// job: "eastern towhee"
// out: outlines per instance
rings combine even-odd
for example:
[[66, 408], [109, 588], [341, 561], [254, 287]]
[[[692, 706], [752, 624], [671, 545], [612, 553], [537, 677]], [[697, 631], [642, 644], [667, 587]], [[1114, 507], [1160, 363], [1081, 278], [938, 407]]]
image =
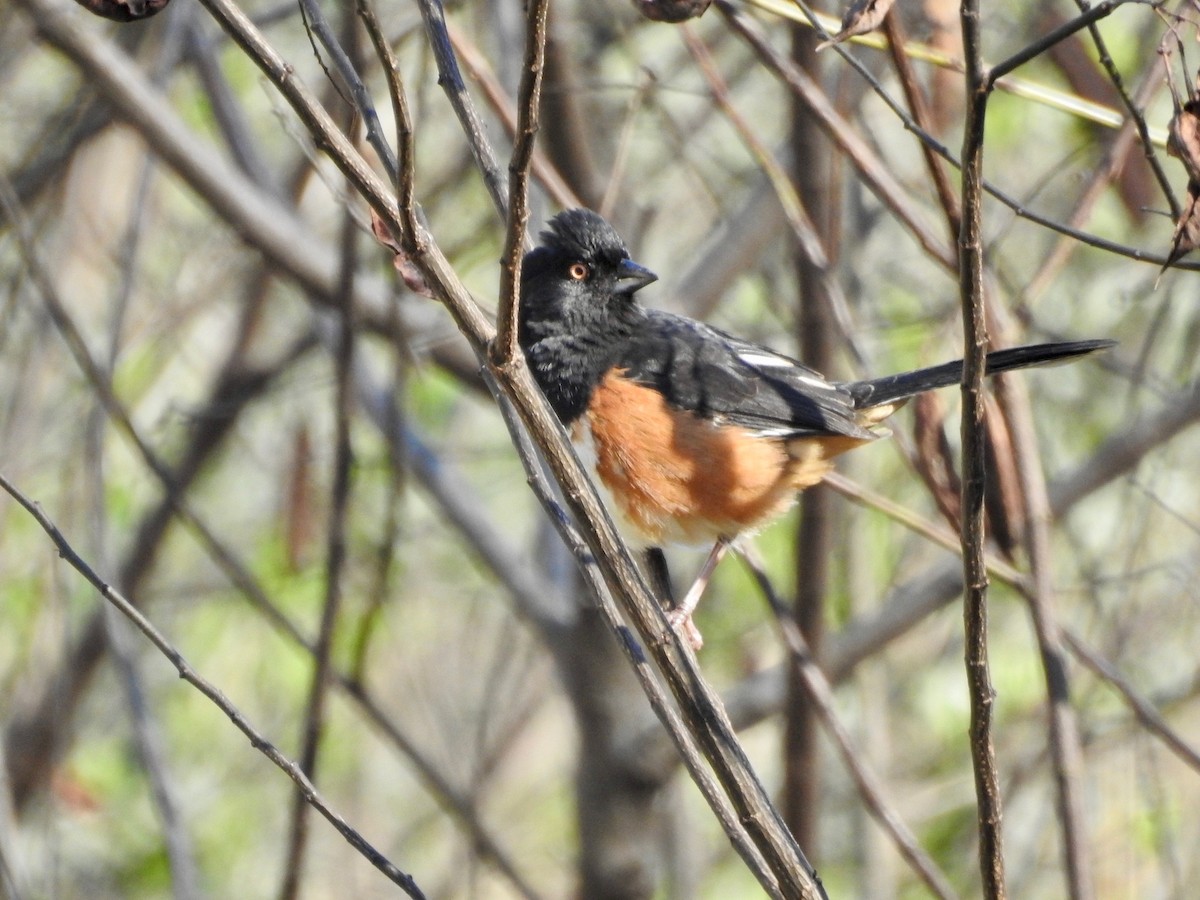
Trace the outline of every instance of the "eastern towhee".
[[[599, 484], [627, 542], [641, 550], [670, 543], [715, 544], [698, 579], [683, 601], [669, 613], [670, 620], [697, 647], [701, 639], [690, 618], [709, 575], [730, 543], [740, 534], [761, 528], [790, 508], [798, 492], [819, 482], [832, 469], [835, 456], [887, 434], [879, 424], [914, 395], [961, 381], [962, 361], [864, 381], [832, 382], [793, 359], [688, 318], [641, 306], [633, 295], [658, 277], [632, 260], [621, 238], [610, 224], [591, 210], [574, 209], [556, 215], [522, 265], [518, 339], [536, 380], [585, 461], [593, 465]], [[988, 355], [988, 374], [1070, 359], [1113, 345], [1112, 341], [1092, 340], [1043, 344], [996, 351]]]

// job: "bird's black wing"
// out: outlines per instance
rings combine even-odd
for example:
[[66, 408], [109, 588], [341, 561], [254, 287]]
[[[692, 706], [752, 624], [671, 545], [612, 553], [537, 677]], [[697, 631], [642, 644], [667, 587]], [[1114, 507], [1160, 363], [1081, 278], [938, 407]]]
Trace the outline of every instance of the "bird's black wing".
[[671, 405], [706, 418], [738, 424], [765, 435], [785, 437], [846, 435], [867, 440], [877, 436], [857, 423], [852, 395], [843, 387], [826, 381], [820, 374], [787, 357], [755, 343], [748, 342], [691, 319], [653, 310], [647, 311], [644, 323], [624, 344], [617, 364], [629, 378], [660, 391]]

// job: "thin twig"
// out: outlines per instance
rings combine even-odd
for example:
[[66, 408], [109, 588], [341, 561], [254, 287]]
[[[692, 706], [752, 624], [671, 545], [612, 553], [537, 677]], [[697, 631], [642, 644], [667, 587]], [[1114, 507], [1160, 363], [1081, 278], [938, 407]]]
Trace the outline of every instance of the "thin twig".
[[[943, 525], [929, 521], [885, 496], [869, 489], [838, 472], [832, 472], [822, 481], [833, 490], [866, 508], [876, 510], [904, 527], [938, 545], [957, 553], [961, 553], [961, 539]], [[1028, 576], [1008, 563], [990, 555], [986, 559], [987, 573], [1020, 590], [1027, 585]]]
[[527, 26], [525, 55], [517, 101], [517, 133], [509, 165], [508, 212], [504, 247], [501, 259], [499, 301], [496, 336], [491, 345], [491, 359], [496, 366], [507, 366], [519, 352], [517, 341], [518, 301], [521, 265], [524, 252], [531, 247], [527, 232], [528, 216], [528, 179], [538, 127], [541, 86], [544, 66], [549, 0], [530, 0], [527, 5]]
[[[888, 50], [902, 88], [913, 121], [922, 132], [930, 134], [930, 113], [923, 89], [918, 80], [910, 58], [905, 51], [906, 37], [898, 9], [894, 6], [884, 19], [884, 29], [888, 39]], [[954, 193], [943, 162], [929, 142], [919, 140], [926, 167], [935, 189], [952, 237], [958, 234], [961, 217], [961, 208], [958, 197]]]
[[[171, 874], [172, 893], [175, 900], [190, 900], [201, 896], [199, 875], [194, 850], [169, 772], [162, 731], [150, 708], [129, 626], [114, 608], [105, 605], [102, 610], [106, 636], [128, 704], [135, 744], [147, 778], [150, 795], [163, 828], [165, 848]], [[143, 244], [146, 200], [156, 167], [151, 157], [140, 160], [137, 187], [131, 207], [133, 215], [121, 241], [120, 277], [109, 329], [108, 344], [101, 364], [106, 379], [112, 379], [121, 345], [121, 333], [135, 282], [136, 258]], [[96, 404], [89, 413], [86, 433], [93, 525], [96, 541], [93, 551], [106, 564], [110, 561], [108, 533], [104, 516], [106, 457], [103, 436], [104, 413], [102, 404]], [[26, 265], [36, 268], [41, 264], [32, 257], [32, 241], [22, 212], [7, 216], [24, 236], [20, 238]], [[14, 199], [9, 183], [0, 187], [9, 196], [3, 206], [11, 210]], [[183, 26], [182, 20], [172, 20], [172, 30]], [[166, 45], [173, 48], [175, 41], [168, 41]]]
[[1078, 724], [1070, 702], [1069, 674], [1062, 630], [1056, 613], [1053, 558], [1049, 532], [1052, 516], [1027, 392], [1020, 386], [1002, 379], [997, 391], [1003, 413], [1009, 425], [1025, 522], [1025, 540], [1031, 575], [1023, 585], [1039, 649], [1047, 696], [1049, 741], [1061, 831], [1067, 891], [1072, 900], [1087, 900], [1094, 895], [1090, 868], [1081, 781], [1083, 764]]
[[[1066, 22], [1032, 42], [1021, 50], [987, 69], [983, 87], [989, 92], [996, 86], [996, 82], [1019, 67], [1043, 54], [1051, 47], [1085, 28], [1089, 28], [1102, 19], [1112, 14], [1117, 8], [1131, 2], [1144, 3], [1149, 0], [1105, 0], [1090, 9], [1083, 5], [1084, 11], [1078, 16]], [[968, 57], [967, 66], [971, 66]]]
[[[50, 0], [15, 0], [32, 17], [45, 41], [64, 52], [129, 125], [134, 128], [162, 159], [229, 227], [245, 237], [254, 247], [324, 305], [335, 309], [337, 262], [329, 246], [273, 195], [254, 183], [184, 123], [162, 95], [147, 84], [130, 57], [114, 44], [81, 25], [78, 17], [65, 14], [63, 6]], [[352, 166], [356, 187], [378, 211], [394, 204], [393, 194], [330, 122], [328, 133], [314, 127], [314, 134], [330, 133]], [[359, 279], [356, 302], [365, 320], [376, 321], [394, 304], [393, 295], [378, 279]], [[296, 74], [262, 41], [262, 45], [279, 65], [272, 73], [285, 83]], [[302, 85], [297, 90], [312, 102], [304, 107], [312, 116], [329, 118]], [[250, 22], [235, 6], [221, 4], [235, 20]], [[452, 369], [463, 354], [440, 348], [435, 353], [448, 355]], [[406, 319], [413, 318], [412, 310], [402, 312]], [[397, 222], [394, 234], [404, 231]]]
[[[418, 238], [417, 208], [415, 202], [415, 138], [405, 88], [399, 72], [399, 62], [369, 0], [357, 0], [357, 11], [384, 72], [395, 122], [398, 163], [395, 186], [402, 225], [401, 246], [413, 252]], [[369, 592], [369, 607], [362, 616], [353, 644], [351, 677], [361, 680], [367, 659], [369, 642], [379, 621], [400, 542], [401, 524], [400, 508], [407, 484], [408, 459], [402, 446], [388, 444], [391, 449], [388, 486], [385, 496], [385, 514], [376, 558], [374, 590]], [[398, 399], [405, 395], [404, 387], [407, 382], [410, 352], [408, 336], [394, 302], [389, 309], [389, 336], [394, 362], [391, 396], [398, 400], [388, 404], [380, 430], [386, 435], [402, 432], [405, 422], [405, 407]]]
[[0, 473], [0, 486], [16, 500], [38, 523], [54, 543], [61, 557], [87, 580], [105, 600], [114, 606], [146, 636], [174, 667], [180, 676], [212, 702], [249, 740], [252, 746], [265, 756], [295, 783], [305, 798], [359, 853], [410, 897], [423, 898], [423, 894], [412, 877], [403, 872], [375, 848], [331, 808], [300, 768], [259, 732], [216, 686], [196, 672], [174, 645], [122, 594], [103, 581], [88, 564], [72, 547], [60, 531], [38, 506], [17, 489], [4, 475]]
[[[1070, 217], [1065, 224], [1068, 228], [1081, 229], [1107, 191], [1126, 165], [1133, 147], [1137, 127], [1144, 127], [1144, 120], [1141, 116], [1128, 119], [1125, 125], [1111, 140], [1100, 163], [1080, 193]], [[1063, 269], [1081, 242], [1072, 235], [1063, 234], [1048, 253], [1020, 293], [1019, 306], [1027, 309], [1037, 300]], [[1162, 85], [1157, 72], [1151, 70], [1138, 93], [1138, 102], [1148, 102], [1150, 98]], [[1172, 209], [1177, 209], [1178, 202], [1171, 193]], [[1157, 158], [1147, 150], [1146, 154], [1157, 162]]]
[[1152, 733], [1158, 736], [1177, 757], [1196, 772], [1200, 774], [1200, 752], [1173, 729], [1152, 702], [1144, 696], [1117, 670], [1115, 666], [1086, 644], [1078, 635], [1066, 629], [1064, 636], [1068, 645], [1076, 657], [1096, 676], [1113, 687], [1143, 725]]
[[[472, 79], [478, 83], [490, 108], [501, 120], [511, 139], [515, 140], [518, 130], [517, 118], [514, 101], [505, 91], [485, 57], [461, 30], [450, 25], [449, 34], [453, 45]], [[564, 208], [571, 208], [586, 205], [574, 191], [557, 169], [541, 150], [535, 147], [532, 162], [532, 173], [556, 204]]]
[[419, 232], [414, 194], [415, 186], [415, 138], [405, 90], [399, 71], [399, 63], [371, 5], [369, 0], [357, 0], [358, 14], [363, 23], [384, 71], [395, 121], [398, 167], [393, 175], [401, 216], [402, 232], [400, 236], [403, 247], [409, 252], [414, 252]]
[[[817, 272], [834, 320], [837, 324], [841, 340], [849, 350], [856, 365], [865, 372], [866, 366], [865, 356], [855, 334], [850, 306], [820, 234], [801, 198], [784, 168], [762, 141], [752, 126], [734, 105], [727, 85], [721, 76], [710, 53], [692, 26], [685, 24], [681, 28], [685, 43], [709, 85], [713, 97], [757, 161], [776, 194], [800, 251]], [[809, 361], [810, 366], [818, 367], [820, 363]]]
[[[195, 673], [182, 657], [125, 596], [106, 585], [70, 547], [49, 520], [5, 479], [2, 486], [43, 525], [67, 560], [163, 651], [182, 676], [208, 697], [250, 738], [253, 746], [269, 758], [296, 782], [306, 802], [312, 805], [373, 865], [414, 897], [423, 896], [410, 877], [397, 868], [330, 809], [301, 770], [264, 739], [215, 687]], [[108, 414], [134, 443], [148, 468], [164, 482], [170, 492], [173, 487], [168, 467], [141, 438], [113, 391], [99, 364], [93, 359], [78, 329], [64, 308], [21, 222], [20, 212], [6, 182], [0, 181], [0, 201], [17, 228], [30, 273], [55, 324]]]
[[981, 57], [979, 0], [964, 0], [960, 9], [966, 81], [966, 108], [962, 157], [962, 221], [958, 238], [960, 291], [964, 336], [961, 439], [962, 445], [961, 530], [965, 592], [964, 617], [966, 677], [971, 706], [970, 747], [975, 779], [980, 866], [984, 896], [992, 900], [1006, 897], [1001, 827], [1002, 805], [991, 731], [995, 697], [990, 676], [988, 653], [988, 584], [984, 546], [986, 439], [984, 384], [988, 340], [985, 313], [982, 169], [988, 87]]
[[[1017, 78], [1010, 75], [996, 80], [994, 88], [1022, 98], [1030, 99], [1045, 106], [1109, 128], [1119, 128], [1125, 117], [1114, 109], [1038, 83]], [[837, 22], [812, 10], [811, 6], [803, 0], [745, 0], [749, 5], [756, 6], [783, 18], [812, 26], [823, 39], [829, 37], [828, 27], [838, 31]], [[903, 48], [904, 53], [912, 59], [962, 74], [963, 70], [962, 60], [930, 46], [910, 41]], [[833, 49], [840, 53], [844, 60], [860, 71], [861, 64], [848, 49], [849, 44], [881, 50], [885, 48], [885, 38], [877, 31], [852, 37], [848, 42], [835, 45]], [[1149, 134], [1152, 143], [1165, 147], [1167, 135], [1165, 129], [1150, 129]], [[1155, 0], [1125, 0], [1125, 2], [1141, 2], [1156, 6]]]
[[[607, 587], [613, 592], [666, 679], [687, 724], [753, 840], [784, 894], [807, 898], [825, 895], [813, 868], [780, 819], [779, 814], [746, 757], [717, 696], [701, 674], [695, 660], [666, 621], [665, 616], [622, 541], [543, 396], [537, 390], [524, 364], [492, 372], [518, 411], [564, 491], [564, 496], [587, 540], [589, 554], [601, 567]], [[618, 617], [609, 623], [623, 644], [629, 637]]]
[[[983, 190], [1003, 204], [1019, 217], [1092, 247], [1127, 258], [1161, 267], [1168, 262], [1166, 255], [1121, 244], [1061, 223], [1030, 209], [1021, 201], [987, 181], [982, 180]], [[961, 160], [930, 132], [920, 126], [883, 86], [871, 71], [842, 45], [838, 43], [833, 49], [842, 54], [843, 58], [871, 87], [876, 94], [892, 111], [904, 126], [936, 153], [961, 170]], [[958, 271], [951, 255], [941, 252], [930, 256], [949, 272]], [[820, 19], [803, 0], [792, 0], [796, 7], [814, 22]], [[1177, 261], [1171, 264], [1173, 268], [1192, 270], [1200, 269], [1200, 261]], [[962, 71], [961, 62], [951, 67], [957, 71]], [[1122, 121], [1105, 123], [1118, 128]], [[1000, 87], [1006, 80], [1000, 79], [994, 87]], [[774, 61], [764, 55], [769, 65], [774, 65]], [[800, 13], [792, 9], [789, 18]], [[1145, 2], [1145, 0], [1126, 0], [1126, 2]], [[908, 225], [907, 219], [900, 215], [901, 221]], [[719, 6], [727, 0], [718, 0]], [[848, 153], [852, 162], [856, 158]]]
[[278, 191], [280, 183], [279, 174], [267, 160], [259, 143], [254, 139], [244, 108], [240, 105], [231, 85], [220, 64], [216, 48], [200, 26], [204, 20], [201, 12], [194, 5], [186, 8], [188, 24], [187, 50], [210, 108], [214, 123], [238, 167], [257, 184]]
[[[1100, 64], [1104, 68], [1119, 96], [1131, 122], [1135, 125], [1146, 159], [1164, 196], [1170, 207], [1173, 219], [1178, 219], [1181, 214], [1179, 202], [1172, 187], [1171, 181], [1162, 166], [1160, 157], [1155, 151], [1143, 110], [1145, 105], [1143, 99], [1131, 97], [1126, 87], [1122, 76], [1095, 21], [1087, 23], [1089, 34], [1096, 48]], [[1075, 0], [1082, 13], [1087, 13], [1091, 8], [1086, 0]], [[1155, 1], [1154, 6], [1161, 5]]]
[[[41, 292], [51, 316], [75, 358], [109, 415], [137, 450], [147, 468], [158, 478], [166, 495], [163, 507], [172, 511], [193, 533], [201, 545], [233, 585], [279, 630], [312, 656], [316, 650], [269, 599], [233, 551], [218, 539], [215, 532], [184, 500], [176, 474], [157, 455], [134, 427], [128, 412], [118, 400], [98, 364], [93, 360], [77, 327], [65, 310], [36, 254], [29, 248], [28, 262], [33, 281]], [[437, 796], [465, 827], [475, 847], [506, 876], [523, 897], [536, 896], [490, 833], [483, 828], [470, 803], [459, 795], [435, 766], [376, 709], [366, 709], [377, 725], [386, 732], [413, 764], [432, 793]], [[338, 683], [364, 705], [370, 700], [363, 691], [354, 692], [347, 680], [341, 677]], [[227, 416], [232, 401], [230, 397], [217, 396], [212, 405]], [[292, 361], [309, 345], [307, 338], [283, 356], [285, 360]], [[16, 209], [7, 202], [1, 203], [14, 221], [19, 221]], [[90, 623], [80, 643], [89, 647], [88, 635], [96, 629]], [[530, 585], [525, 591], [532, 596], [542, 596], [541, 589]], [[406, 458], [420, 459], [419, 453], [409, 447]], [[470, 509], [477, 513], [478, 503], [469, 503]], [[511, 561], [517, 554], [501, 553]], [[0, 201], [9, 196], [0, 190]], [[227, 380], [240, 384], [234, 376]], [[187, 470], [194, 473], [196, 465]]]

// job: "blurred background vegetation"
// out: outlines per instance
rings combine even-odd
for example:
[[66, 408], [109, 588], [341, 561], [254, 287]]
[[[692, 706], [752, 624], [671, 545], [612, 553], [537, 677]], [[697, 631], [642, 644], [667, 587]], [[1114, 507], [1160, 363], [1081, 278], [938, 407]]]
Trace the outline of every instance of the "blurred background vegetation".
[[[330, 805], [433, 897], [742, 897], [759, 891], [685, 775], [535, 499], [468, 349], [438, 303], [406, 291], [366, 226], [366, 211], [273, 88], [198, 4], [176, 2], [148, 21], [113, 25], [57, 0], [16, 0], [0, 8], [0, 472], [41, 505], [98, 573], [124, 593], [290, 758], [305, 754]], [[1051, 504], [1052, 621], [1063, 630], [1079, 761], [1084, 881], [1067, 879], [1043, 666], [1025, 594], [994, 578], [990, 630], [1009, 889], [1017, 897], [1184, 897], [1200, 879], [1197, 632], [1200, 526], [1196, 274], [1179, 268], [1159, 275], [1188, 177], [1160, 146], [1143, 147], [1111, 76], [1117, 72], [1139, 118], [1160, 141], [1173, 112], [1163, 65], [1182, 89], [1194, 82], [1169, 30], [1191, 40], [1196, 9], [1131, 3], [1033, 57], [1009, 77], [1042, 92], [999, 90], [989, 105], [985, 174], [1022, 211], [992, 198], [984, 209], [989, 292], [998, 343], [1109, 336], [1122, 344], [1102, 359], [1024, 374]], [[539, 146], [576, 200], [605, 213], [661, 281], [640, 296], [794, 354], [838, 378], [887, 373], [962, 355], [952, 233], [918, 140], [884, 100], [910, 110], [892, 57], [876, 45], [813, 53], [814, 33], [790, 4], [741, 5], [783, 57], [793, 58], [893, 181], [877, 190], [718, 6], [683, 26], [646, 20], [629, 1], [553, 3]], [[387, 897], [398, 891], [322, 820], [296, 812], [295, 787], [71, 570], [27, 513], [0, 494], [0, 891], [15, 897]], [[860, 759], [958, 895], [980, 891], [957, 556], [894, 517], [825, 492], [756, 541], [784, 594], [811, 585], [799, 609]], [[703, 669], [725, 696], [749, 752], [834, 897], [920, 897], [929, 892], [884, 835], [795, 686], [770, 611], [737, 561], [725, 562], [700, 609]], [[418, 3], [375, 3], [412, 104], [418, 196], [431, 232], [483, 307], [495, 308], [503, 229], [442, 88]], [[449, 3], [449, 31], [488, 138], [506, 160], [526, 32], [520, 3]], [[930, 484], [929, 435], [957, 444], [956, 392], [942, 392], [942, 406], [898, 415], [895, 438], [847, 458], [841, 474], [949, 535]], [[351, 111], [294, 4], [251, 0], [241, 6], [341, 123]], [[994, 63], [1040, 41], [1081, 6], [1023, 2], [985, 5], [984, 55]], [[912, 51], [922, 130], [957, 153], [962, 134], [962, 76]], [[956, 3], [906, 3], [891, 34], [954, 57], [959, 51]], [[324, 4], [392, 132], [386, 85], [349, 4]], [[823, 274], [805, 256], [767, 160], [789, 174], [830, 259]], [[539, 226], [564, 199], [535, 179], [531, 222]], [[338, 365], [345, 300], [353, 298], [353, 367]], [[672, 573], [686, 585], [701, 554], [671, 550]], [[1092, 122], [1080, 100], [1112, 110], [1118, 127]], [[313, 711], [314, 658], [332, 672]], [[1009, 566], [1028, 570], [1018, 522]], [[1022, 503], [1008, 499], [995, 514], [1019, 519]], [[1052, 223], [1111, 243], [1092, 247]]]

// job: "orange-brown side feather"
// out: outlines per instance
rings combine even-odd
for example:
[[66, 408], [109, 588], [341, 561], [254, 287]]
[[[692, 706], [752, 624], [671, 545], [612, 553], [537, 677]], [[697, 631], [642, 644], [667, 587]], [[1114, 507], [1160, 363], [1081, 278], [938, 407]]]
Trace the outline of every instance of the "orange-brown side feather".
[[758, 435], [746, 427], [718, 423], [669, 407], [661, 393], [631, 381], [615, 371], [606, 376], [591, 398], [586, 419], [600, 480], [613, 497], [625, 521], [646, 544], [669, 542], [704, 543], [760, 527], [784, 512], [793, 502], [796, 492], [819, 482], [832, 468], [831, 458], [866, 441], [843, 437], [795, 439], [791, 441]]

